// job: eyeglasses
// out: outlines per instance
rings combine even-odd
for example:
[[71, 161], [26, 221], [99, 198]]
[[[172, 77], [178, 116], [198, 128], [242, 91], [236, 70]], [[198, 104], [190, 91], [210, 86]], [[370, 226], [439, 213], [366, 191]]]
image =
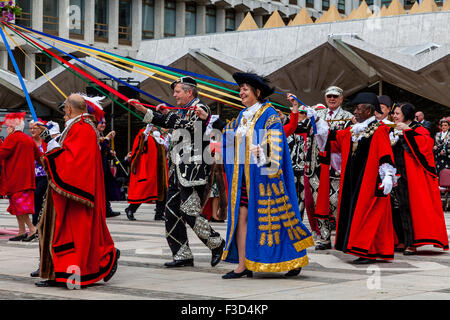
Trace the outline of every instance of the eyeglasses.
[[336, 99], [340, 96], [336, 95], [326, 95], [326, 98], [331, 99], [332, 98]]

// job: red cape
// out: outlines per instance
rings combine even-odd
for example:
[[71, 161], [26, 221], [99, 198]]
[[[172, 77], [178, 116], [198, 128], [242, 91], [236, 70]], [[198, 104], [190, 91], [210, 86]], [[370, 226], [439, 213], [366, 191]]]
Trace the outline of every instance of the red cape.
[[[343, 251], [357, 256], [372, 259], [380, 258], [387, 260], [394, 258], [394, 233], [390, 200], [390, 195], [384, 196], [379, 188], [381, 181], [379, 174], [379, 166], [383, 163], [393, 163], [393, 154], [388, 133], [389, 129], [386, 125], [381, 125], [375, 132], [372, 137], [364, 173], [352, 219], [349, 228], [348, 241]], [[339, 197], [336, 235], [336, 239], [340, 236], [339, 223], [341, 206], [343, 201], [350, 201], [350, 199], [343, 199], [342, 194], [345, 182], [345, 177], [346, 167], [352, 146], [350, 127], [346, 129], [338, 131], [336, 137], [336, 143], [340, 147], [342, 158], [342, 165]]]
[[[157, 178], [158, 170], [158, 152], [156, 143], [151, 134], [150, 133], [146, 142], [142, 141], [145, 137], [144, 132], [145, 129], [141, 129], [134, 141], [131, 158], [132, 169], [130, 173], [130, 179], [128, 191], [128, 203], [143, 203], [154, 202], [158, 197], [158, 176]], [[142, 142], [144, 145], [142, 151], [139, 151], [139, 147]]]
[[[116, 254], [113, 241], [106, 224], [106, 211], [103, 173], [101, 155], [96, 132], [92, 124], [82, 118], [70, 125], [65, 135], [61, 139], [62, 147], [54, 149], [44, 156], [45, 166], [48, 174], [55, 216], [52, 244], [52, 260], [57, 282], [66, 282], [84, 285], [94, 283], [104, 278], [111, 270]], [[73, 272], [78, 272], [79, 278], [75, 277]]]
[[6, 195], [10, 195], [20, 191], [35, 189], [35, 165], [34, 160], [40, 161], [41, 152], [31, 137], [20, 131], [16, 131], [6, 137], [5, 141], [0, 146], [0, 159], [2, 167], [1, 190], [1, 194]]
[[404, 136], [413, 154], [404, 151], [405, 164], [408, 183], [409, 201], [413, 228], [414, 238], [413, 244], [416, 246], [429, 245], [449, 250], [448, 236], [446, 228], [440, 193], [436, 172], [433, 153], [433, 146], [434, 142], [426, 128], [420, 126], [409, 130], [404, 130]]

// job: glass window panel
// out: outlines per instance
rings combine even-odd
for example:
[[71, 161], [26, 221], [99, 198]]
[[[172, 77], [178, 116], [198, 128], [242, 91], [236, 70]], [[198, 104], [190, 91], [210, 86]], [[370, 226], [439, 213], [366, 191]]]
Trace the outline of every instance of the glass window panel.
[[22, 9], [22, 13], [21, 15], [16, 17], [15, 22], [17, 24], [23, 26], [30, 27], [33, 25], [31, 24], [32, 18], [32, 0], [16, 0], [17, 5]]
[[323, 0], [322, 3], [322, 10], [328, 10], [330, 5], [329, 0]]
[[225, 31], [233, 31], [236, 29], [235, 22], [235, 13], [233, 9], [228, 9], [230, 10], [226, 10], [225, 25]]
[[57, 32], [58, 30], [59, 25], [58, 10], [58, 1], [56, 0], [43, 0], [43, 13], [44, 11], [43, 20], [43, 29], [48, 32]]
[[186, 19], [185, 26], [185, 34], [188, 35], [192, 35], [196, 34], [196, 3], [194, 2], [190, 2], [186, 3], [186, 12], [185, 21]]
[[164, 21], [164, 36], [167, 37], [171, 37], [175, 36], [176, 32], [176, 3], [175, 1], [171, 1], [165, 0]]
[[94, 32], [96, 37], [101, 38], [108, 38], [108, 0], [96, 0], [95, 3], [95, 30]]
[[214, 6], [207, 6], [206, 9], [206, 33], [215, 33], [216, 31], [216, 10]]
[[84, 34], [84, 0], [70, 0], [69, 13], [69, 29], [70, 33], [74, 34], [78, 34], [80, 35]]
[[131, 9], [132, 11], [131, 5], [131, 1], [127, 0], [122, 0], [120, 1], [119, 2], [119, 39], [131, 40]]
[[145, 1], [145, 0], [143, 1], [142, 16], [142, 39], [150, 39], [154, 38], [154, 2], [153, 0], [149, 0]]

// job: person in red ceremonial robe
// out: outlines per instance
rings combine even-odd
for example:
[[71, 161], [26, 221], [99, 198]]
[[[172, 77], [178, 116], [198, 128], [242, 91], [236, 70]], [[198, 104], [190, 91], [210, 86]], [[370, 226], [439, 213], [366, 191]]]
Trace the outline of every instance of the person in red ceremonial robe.
[[47, 153], [42, 157], [49, 181], [48, 193], [39, 226], [40, 254], [40, 277], [48, 280], [38, 281], [36, 286], [53, 286], [64, 284], [68, 286], [85, 286], [102, 280], [107, 281], [116, 273], [120, 251], [114, 247], [114, 243], [106, 224], [105, 195], [101, 155], [99, 145], [99, 134], [93, 121], [93, 117], [87, 113], [86, 100], [79, 94], [72, 94], [66, 99], [64, 108], [66, 123], [65, 128], [58, 140], [50, 140], [48, 128], [41, 135], [47, 143]]
[[[35, 214], [34, 203], [35, 177], [35, 160], [40, 161], [41, 153], [31, 138], [23, 132], [24, 126], [25, 112], [20, 113], [11, 113], [6, 115], [2, 124], [7, 127], [8, 136], [0, 147], [0, 161], [2, 161], [1, 186], [2, 194], [7, 196], [9, 200], [9, 206], [7, 210], [10, 214], [15, 215], [18, 223], [19, 228], [18, 235], [9, 239], [11, 241], [22, 241], [34, 238], [36, 233], [36, 229], [31, 220], [28, 214]], [[26, 231], [26, 225], [29, 230], [29, 235]]]
[[[352, 262], [358, 264], [374, 263], [378, 259], [389, 260], [394, 258], [394, 233], [390, 200], [390, 194], [396, 178], [392, 151], [389, 138], [389, 127], [377, 121], [374, 115], [374, 111], [381, 112], [377, 96], [372, 93], [359, 93], [350, 104], [356, 106], [354, 113], [357, 123], [343, 130], [331, 131], [326, 142], [326, 151], [322, 155], [322, 162], [329, 163], [330, 159], [329, 155], [332, 150], [340, 151], [342, 156], [336, 235], [335, 240], [335, 249], [360, 257]], [[319, 192], [318, 202], [329, 202], [328, 194]]]
[[400, 103], [395, 107], [393, 116], [396, 126], [390, 133], [391, 143], [395, 162], [400, 175], [397, 186], [392, 189], [392, 199], [393, 221], [397, 239], [396, 251], [403, 251], [403, 255], [413, 255], [417, 253], [417, 247], [425, 245], [432, 245], [447, 250], [449, 250], [448, 237], [441, 200], [435, 164], [433, 154], [433, 146], [434, 142], [430, 135], [428, 130], [415, 120], [415, 107], [409, 103]]
[[134, 214], [142, 203], [152, 203], [156, 202], [157, 206], [155, 216], [155, 220], [163, 220], [165, 201], [165, 195], [167, 190], [168, 180], [168, 170], [166, 154], [164, 146], [164, 140], [154, 126], [149, 123], [145, 128], [141, 129], [135, 139], [133, 145], [132, 150], [127, 157], [130, 164], [130, 178], [128, 192], [128, 201], [129, 205], [125, 210], [128, 219], [133, 221], [136, 220]]

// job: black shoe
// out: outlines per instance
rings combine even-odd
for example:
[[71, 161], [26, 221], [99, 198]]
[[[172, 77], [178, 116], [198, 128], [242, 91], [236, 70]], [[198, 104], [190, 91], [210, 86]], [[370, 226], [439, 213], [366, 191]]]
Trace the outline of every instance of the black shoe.
[[110, 272], [109, 273], [103, 280], [105, 281], [103, 282], [108, 282], [113, 276], [116, 272], [118, 267], [118, 261], [120, 257], [120, 251], [119, 249], [115, 249], [116, 251], [116, 257], [113, 265]]
[[369, 259], [360, 257], [355, 260], [351, 262], [354, 264], [369, 264], [376, 263], [376, 260], [372, 259]]
[[155, 214], [154, 219], [156, 221], [164, 221], [166, 220], [164, 215], [162, 214]]
[[331, 243], [326, 243], [328, 244], [323, 243], [319, 243], [315, 248], [315, 250], [325, 250], [330, 249], [332, 248]]
[[403, 255], [407, 256], [416, 255], [417, 253], [417, 251], [404, 250], [403, 253]]
[[20, 235], [10, 238], [9, 237], [9, 241], [21, 241], [26, 238], [27, 238], [28, 234], [29, 233], [25, 233], [21, 235]]
[[134, 213], [129, 210], [131, 209], [127, 208], [126, 207], [125, 211], [128, 219], [132, 221], [134, 221], [137, 219], [134, 217]]
[[164, 263], [164, 267], [165, 266], [169, 268], [179, 267], [188, 266], [194, 266], [193, 259], [186, 259], [184, 260], [172, 260], [174, 261]]
[[115, 217], [120, 215], [121, 213], [116, 211], [112, 211], [106, 214], [107, 219], [109, 217]]
[[40, 273], [40, 269], [39, 268], [35, 271], [34, 271], [31, 273], [30, 274], [31, 277], [39, 277]]
[[33, 240], [38, 238], [37, 232], [37, 230], [34, 234], [27, 237], [22, 240], [24, 242], [29, 242], [33, 241]]
[[59, 284], [54, 280], [42, 280], [37, 282], [34, 284], [38, 287], [57, 287], [62, 285], [60, 284]]
[[223, 223], [226, 221], [224, 220], [218, 220], [214, 218], [211, 218], [210, 221], [211, 222]]
[[222, 242], [219, 247], [212, 250], [211, 265], [213, 267], [217, 265], [221, 260], [221, 259], [225, 245], [225, 241], [223, 239]]
[[246, 277], [251, 278], [253, 277], [253, 272], [247, 269], [244, 270], [244, 271], [240, 273], [236, 273], [233, 271], [229, 272], [221, 277], [224, 279], [233, 279], [240, 278], [244, 276], [248, 276]]
[[302, 268], [296, 268], [298, 269], [294, 269], [287, 272], [284, 276], [287, 277], [292, 277], [296, 276], [300, 274]]

